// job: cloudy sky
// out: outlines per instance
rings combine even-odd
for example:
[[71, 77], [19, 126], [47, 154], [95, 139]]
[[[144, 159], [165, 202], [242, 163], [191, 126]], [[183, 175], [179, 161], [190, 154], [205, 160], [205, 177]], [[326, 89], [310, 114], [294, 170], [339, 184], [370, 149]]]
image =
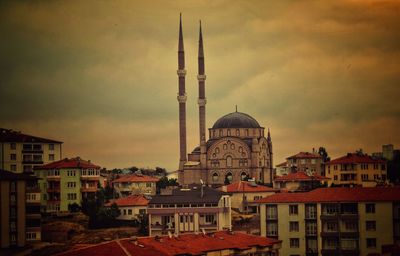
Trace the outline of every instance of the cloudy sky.
[[262, 126], [271, 128], [274, 150], [274, 163], [278, 164], [291, 154], [324, 146], [333, 158], [360, 148], [369, 153], [381, 150], [381, 144], [391, 143], [400, 148], [400, 1], [199, 1], [185, 0], [181, 1], [20, 1], [0, 2], [0, 126], [63, 141], [64, 157], [80, 156], [107, 168], [135, 166], [146, 167], [162, 166], [174, 171], [178, 165], [178, 151], [177, 48], [179, 13], [182, 12], [187, 72], [186, 86], [188, 95], [187, 107], [188, 149], [194, 148], [198, 142], [197, 59], [198, 21], [202, 19], [206, 62], [207, 127], [211, 127], [216, 120], [223, 115], [234, 111], [236, 104], [239, 111], [252, 115]]

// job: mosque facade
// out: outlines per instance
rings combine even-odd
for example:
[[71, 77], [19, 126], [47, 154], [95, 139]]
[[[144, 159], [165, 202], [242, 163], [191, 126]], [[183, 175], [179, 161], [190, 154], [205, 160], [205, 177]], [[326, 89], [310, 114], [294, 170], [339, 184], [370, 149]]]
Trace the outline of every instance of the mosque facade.
[[257, 182], [268, 184], [272, 184], [273, 164], [272, 140], [269, 129], [265, 135], [265, 128], [260, 125], [257, 120], [247, 114], [236, 111], [225, 115], [218, 119], [211, 128], [208, 129], [208, 141], [206, 138], [206, 110], [205, 83], [206, 79], [204, 57], [203, 41], [201, 23], [199, 34], [198, 67], [198, 74], [199, 94], [198, 98], [199, 114], [199, 146], [194, 149], [191, 153], [187, 154], [186, 135], [186, 108], [185, 75], [186, 77], [182, 23], [181, 17], [179, 27], [178, 60], [178, 68], [177, 72], [179, 81], [179, 89], [177, 98], [179, 105], [179, 124], [180, 154], [178, 174], [178, 180], [180, 184], [198, 184], [202, 182], [207, 185], [216, 186], [239, 181], [245, 179], [252, 178]]

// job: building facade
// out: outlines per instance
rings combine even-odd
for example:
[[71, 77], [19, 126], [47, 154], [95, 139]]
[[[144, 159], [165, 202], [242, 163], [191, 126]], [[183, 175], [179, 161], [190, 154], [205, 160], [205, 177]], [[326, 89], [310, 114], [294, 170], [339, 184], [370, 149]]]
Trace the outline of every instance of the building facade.
[[149, 217], [149, 236], [168, 234], [168, 232], [175, 234], [203, 232], [201, 231], [210, 232], [217, 231], [231, 228], [231, 204], [229, 194], [207, 187], [200, 187], [193, 186], [185, 188], [180, 188], [172, 190], [170, 195], [156, 195], [150, 201], [147, 209]]
[[356, 185], [366, 187], [373, 187], [377, 185], [384, 185], [387, 181], [387, 164], [386, 160], [380, 159], [375, 159], [367, 154], [359, 153], [349, 153], [346, 155], [328, 162], [325, 165], [325, 176], [329, 178], [328, 185], [329, 186], [333, 185], [348, 186]]
[[300, 152], [290, 157], [286, 158], [286, 162], [284, 162], [276, 166], [278, 175], [285, 175], [294, 172], [299, 171], [304, 172], [310, 174], [324, 175], [323, 160], [322, 156], [314, 151], [312, 153], [308, 152]]
[[182, 22], [180, 22], [179, 32], [178, 61], [179, 93], [178, 91], [179, 113], [180, 155], [178, 175], [178, 180], [180, 184], [190, 184], [194, 183], [199, 184], [200, 180], [209, 185], [220, 185], [242, 180], [246, 177], [254, 178], [257, 182], [272, 183], [272, 141], [269, 130], [265, 135], [265, 128], [260, 125], [257, 120], [247, 114], [236, 111], [219, 118], [209, 130], [209, 140], [206, 139], [206, 108], [205, 85], [206, 76], [205, 71], [203, 41], [201, 26], [199, 36], [198, 69], [199, 95], [198, 99], [199, 111], [199, 146], [194, 149], [190, 154], [187, 154], [186, 135], [186, 106], [185, 77], [186, 74], [185, 65], [182, 26]]
[[18, 173], [26, 172], [27, 173], [31, 173], [34, 167], [62, 159], [62, 142], [50, 139], [33, 136], [21, 133], [22, 132], [15, 131], [8, 129], [0, 128], [0, 168]]
[[327, 255], [381, 255], [383, 247], [399, 243], [400, 226], [399, 222], [400, 188], [341, 188], [321, 188], [309, 192], [297, 193], [280, 193], [259, 200], [260, 206], [260, 215], [261, 235], [276, 238], [282, 240], [281, 255], [304, 255], [308, 256]]
[[243, 181], [232, 183], [228, 185], [223, 186], [219, 188], [221, 191], [231, 193], [231, 208], [235, 210], [240, 212], [251, 213], [258, 213], [258, 207], [259, 205], [255, 203], [255, 201], [267, 196], [274, 194], [277, 190], [269, 187], [257, 184], [255, 182]]
[[147, 212], [147, 206], [150, 200], [142, 195], [131, 195], [129, 196], [112, 200], [104, 206], [111, 207], [111, 205], [115, 203], [118, 207], [120, 211], [120, 215], [117, 218], [117, 220], [125, 220], [129, 221], [133, 220], [137, 220], [139, 215], [145, 215]]
[[42, 211], [51, 213], [69, 211], [70, 205], [75, 204], [80, 205], [83, 198], [94, 198], [95, 195], [98, 189], [100, 172], [100, 167], [88, 161], [83, 160], [79, 157], [74, 158], [67, 158], [44, 165], [35, 167], [34, 171], [36, 176], [39, 178], [39, 186], [41, 190], [41, 203]]
[[40, 192], [37, 185], [37, 178], [27, 174], [19, 174], [3, 170], [0, 170], [0, 244], [0, 248], [19, 247], [23, 247], [28, 243], [41, 240], [41, 226], [40, 203]]
[[121, 197], [125, 197], [131, 195], [156, 195], [156, 184], [159, 179], [157, 178], [140, 174], [128, 174], [126, 175], [121, 175], [112, 182], [114, 188], [116, 193]]

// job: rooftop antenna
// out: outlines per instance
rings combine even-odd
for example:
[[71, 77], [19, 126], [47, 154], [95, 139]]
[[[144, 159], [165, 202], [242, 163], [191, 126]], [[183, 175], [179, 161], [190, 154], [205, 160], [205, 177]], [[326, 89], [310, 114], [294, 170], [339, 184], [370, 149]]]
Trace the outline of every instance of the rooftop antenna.
[[237, 105], [235, 105], [235, 109], [237, 113], [238, 112]]

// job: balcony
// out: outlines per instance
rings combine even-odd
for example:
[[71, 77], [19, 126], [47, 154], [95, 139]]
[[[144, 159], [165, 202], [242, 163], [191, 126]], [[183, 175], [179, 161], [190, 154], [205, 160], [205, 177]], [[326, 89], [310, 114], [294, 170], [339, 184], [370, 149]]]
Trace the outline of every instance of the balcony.
[[98, 188], [97, 190], [97, 187], [83, 187], [79, 190], [82, 192], [97, 192]]
[[22, 164], [42, 164], [44, 163], [43, 160], [38, 160], [26, 159], [22, 161]]
[[47, 188], [47, 193], [60, 193], [60, 187], [49, 187], [51, 188]]
[[358, 217], [358, 213], [350, 212], [344, 212], [346, 213], [341, 213], [340, 216], [341, 219], [347, 219], [354, 220], [358, 220], [359, 216]]
[[97, 181], [99, 180], [100, 176], [98, 175], [94, 176], [90, 175], [84, 175], [79, 178], [82, 180]]
[[336, 219], [338, 218], [338, 214], [337, 213], [333, 213], [323, 212], [320, 217], [322, 221], [323, 220], [331, 220]]
[[277, 220], [277, 215], [274, 214], [270, 215], [267, 214], [266, 219], [269, 220]]
[[23, 154], [27, 153], [28, 154], [43, 154], [43, 149], [39, 148], [41, 149], [24, 148], [22, 151]]
[[208, 230], [212, 229], [210, 230], [215, 230], [217, 229], [217, 225], [212, 223], [208, 224], [204, 223], [203, 224], [199, 224], [199, 227], [200, 229], [203, 228], [206, 230], [208, 229]]
[[321, 237], [338, 237], [339, 235], [339, 231], [336, 230], [334, 231], [323, 230], [321, 233]]
[[52, 175], [50, 175], [46, 177], [48, 181], [53, 181], [51, 180], [58, 181], [60, 180], [60, 176], [58, 175], [59, 176]]

